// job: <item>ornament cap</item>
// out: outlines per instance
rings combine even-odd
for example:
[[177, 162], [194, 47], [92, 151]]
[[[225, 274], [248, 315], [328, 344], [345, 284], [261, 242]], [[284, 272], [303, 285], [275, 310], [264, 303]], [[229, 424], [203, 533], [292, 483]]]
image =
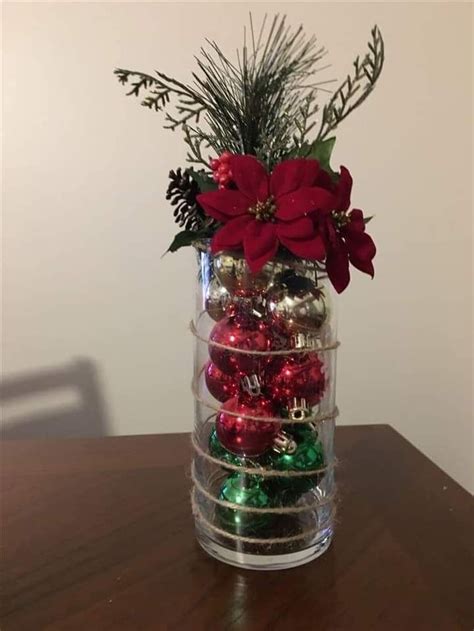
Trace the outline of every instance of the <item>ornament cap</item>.
[[261, 386], [259, 378], [256, 374], [249, 375], [251, 376], [245, 375], [241, 380], [241, 386], [243, 391], [249, 395], [253, 397], [260, 396], [261, 394]]
[[302, 421], [310, 415], [310, 409], [307, 403], [305, 398], [298, 398], [294, 397], [292, 405], [289, 409], [289, 418], [294, 421]]
[[279, 431], [275, 437], [273, 443], [273, 450], [278, 453], [285, 454], [292, 454], [296, 452], [297, 448], [297, 444], [289, 434], [283, 431]]
[[300, 332], [292, 335], [292, 345], [294, 349], [307, 349], [314, 350], [317, 346], [317, 335], [310, 333], [304, 333]]

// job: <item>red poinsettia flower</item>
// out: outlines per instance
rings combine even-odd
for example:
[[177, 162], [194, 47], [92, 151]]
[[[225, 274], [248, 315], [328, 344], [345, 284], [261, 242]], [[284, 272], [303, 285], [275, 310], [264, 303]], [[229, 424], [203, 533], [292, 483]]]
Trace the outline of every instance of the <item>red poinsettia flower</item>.
[[316, 224], [324, 236], [327, 251], [326, 262], [326, 269], [330, 280], [339, 294], [348, 286], [350, 280], [349, 261], [355, 268], [374, 277], [374, 267], [372, 261], [376, 253], [376, 248], [372, 239], [365, 231], [365, 223], [362, 210], [354, 209], [349, 212], [352, 183], [352, 178], [349, 172], [345, 167], [341, 167], [341, 173], [337, 186], [328, 183], [334, 195], [335, 201], [334, 210], [330, 213], [314, 213]]
[[315, 185], [320, 169], [318, 161], [309, 159], [288, 160], [278, 164], [270, 175], [255, 157], [248, 155], [233, 155], [229, 160], [235, 189], [226, 188], [197, 195], [197, 200], [206, 213], [224, 224], [215, 234], [210, 246], [214, 253], [225, 250], [235, 250], [243, 247], [246, 260], [252, 272], [256, 273], [275, 255], [280, 243], [296, 256], [307, 259], [322, 260], [326, 254], [325, 245], [316, 223], [308, 216], [308, 212], [319, 210], [328, 212], [334, 208], [334, 197], [331, 192], [320, 186]]

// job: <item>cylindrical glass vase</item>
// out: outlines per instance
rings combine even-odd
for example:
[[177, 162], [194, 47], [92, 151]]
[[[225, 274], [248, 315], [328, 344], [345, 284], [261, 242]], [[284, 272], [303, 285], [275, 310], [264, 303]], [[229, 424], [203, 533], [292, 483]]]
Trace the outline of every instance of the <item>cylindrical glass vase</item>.
[[196, 312], [191, 328], [195, 338], [195, 361], [193, 387], [195, 399], [195, 423], [193, 435], [192, 502], [198, 541], [209, 554], [227, 563], [251, 569], [283, 569], [306, 563], [320, 555], [329, 547], [333, 534], [335, 505], [334, 456], [333, 442], [335, 417], [336, 319], [334, 296], [324, 271], [317, 262], [278, 258], [266, 263], [260, 272], [252, 275], [242, 255], [230, 252], [211, 255], [207, 243], [197, 247], [198, 261]]

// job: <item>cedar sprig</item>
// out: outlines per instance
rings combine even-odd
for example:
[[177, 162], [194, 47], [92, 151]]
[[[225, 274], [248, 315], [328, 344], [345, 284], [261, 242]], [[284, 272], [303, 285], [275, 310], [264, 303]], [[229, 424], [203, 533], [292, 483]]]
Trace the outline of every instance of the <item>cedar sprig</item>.
[[371, 39], [368, 43], [368, 52], [361, 62], [358, 56], [353, 63], [354, 68], [352, 76], [348, 74], [344, 81], [334, 93], [330, 100], [323, 108], [322, 120], [318, 135], [316, 140], [323, 140], [353, 111], [362, 104], [373, 90], [382, 70], [384, 62], [384, 42], [379, 28], [375, 25], [371, 32]]
[[145, 91], [149, 92], [141, 102], [142, 105], [155, 111], [163, 111], [170, 103], [172, 97], [178, 98], [176, 109], [178, 116], [173, 118], [167, 111], [166, 119], [169, 123], [166, 127], [173, 130], [185, 124], [192, 118], [198, 121], [201, 113], [205, 108], [205, 103], [198, 100], [193, 92], [189, 87], [159, 71], [155, 71], [157, 76], [155, 77], [142, 72], [118, 68], [113, 71], [122, 85], [130, 82], [132, 89], [125, 94], [137, 97]]

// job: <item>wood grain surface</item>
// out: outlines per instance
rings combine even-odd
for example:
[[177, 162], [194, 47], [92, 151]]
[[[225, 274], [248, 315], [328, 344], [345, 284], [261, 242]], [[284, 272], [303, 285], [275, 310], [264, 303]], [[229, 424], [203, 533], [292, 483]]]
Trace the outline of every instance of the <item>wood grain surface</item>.
[[355, 631], [467, 631], [473, 628], [472, 589], [472, 504], [470, 495], [387, 425], [341, 427], [337, 429], [338, 483], [341, 497], [335, 541], [327, 553], [309, 565], [280, 572], [253, 572], [227, 566], [207, 557], [195, 541], [189, 502], [190, 441], [187, 434], [88, 439], [29, 441], [4, 441], [2, 448], [2, 578], [1, 631], [204, 630], [282, 630]]

